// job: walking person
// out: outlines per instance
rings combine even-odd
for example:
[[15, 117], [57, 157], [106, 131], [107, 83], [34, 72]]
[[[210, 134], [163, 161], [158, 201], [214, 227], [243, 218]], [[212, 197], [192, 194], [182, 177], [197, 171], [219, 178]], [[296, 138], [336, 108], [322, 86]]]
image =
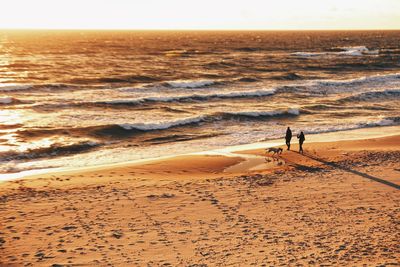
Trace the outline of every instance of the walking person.
[[292, 132], [289, 126], [286, 131], [286, 135], [285, 137], [287, 148], [287, 150], [290, 150], [290, 143], [292, 136]]
[[302, 146], [305, 140], [305, 137], [303, 131], [301, 131], [300, 134], [297, 135], [297, 137], [299, 140], [299, 153], [303, 154], [303, 150]]

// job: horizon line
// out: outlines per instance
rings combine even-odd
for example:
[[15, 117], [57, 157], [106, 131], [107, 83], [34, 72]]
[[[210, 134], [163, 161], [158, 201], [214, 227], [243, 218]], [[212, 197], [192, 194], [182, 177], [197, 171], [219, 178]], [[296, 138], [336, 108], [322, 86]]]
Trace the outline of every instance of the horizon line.
[[400, 31], [400, 28], [336, 28], [318, 29], [314, 28], [304, 29], [272, 29], [274, 28], [266, 29], [253, 28], [243, 29], [233, 29], [225, 28], [227, 29], [220, 28], [212, 29], [190, 28], [178, 29], [180, 28], [174, 29], [152, 28], [147, 29], [129, 28], [0, 28], [0, 31], [62, 31]]

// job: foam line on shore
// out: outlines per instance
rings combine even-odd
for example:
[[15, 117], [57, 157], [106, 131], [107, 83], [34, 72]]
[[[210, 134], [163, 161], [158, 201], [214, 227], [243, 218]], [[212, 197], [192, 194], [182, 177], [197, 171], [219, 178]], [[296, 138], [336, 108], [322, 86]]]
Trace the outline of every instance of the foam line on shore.
[[[138, 165], [157, 161], [161, 161], [174, 158], [180, 156], [212, 156], [239, 157], [244, 159], [253, 158], [253, 156], [239, 153], [242, 151], [260, 149], [284, 145], [283, 139], [274, 139], [255, 143], [233, 146], [217, 149], [199, 152], [178, 154], [165, 156], [154, 158], [149, 158], [123, 162], [96, 166], [73, 168], [56, 168], [24, 171], [19, 173], [9, 174], [0, 174], [0, 183], [6, 181], [24, 178], [31, 179], [38, 178], [38, 175], [44, 174], [64, 172], [74, 172], [87, 171], [101, 169], [106, 169], [131, 165]], [[381, 127], [356, 129], [352, 130], [307, 135], [307, 140], [305, 144], [305, 149], [307, 148], [307, 144], [321, 142], [331, 142], [351, 140], [359, 140], [399, 135], [400, 130], [400, 126], [383, 126]], [[297, 139], [293, 138], [291, 143], [297, 143]], [[385, 131], [381, 131], [384, 127]]]

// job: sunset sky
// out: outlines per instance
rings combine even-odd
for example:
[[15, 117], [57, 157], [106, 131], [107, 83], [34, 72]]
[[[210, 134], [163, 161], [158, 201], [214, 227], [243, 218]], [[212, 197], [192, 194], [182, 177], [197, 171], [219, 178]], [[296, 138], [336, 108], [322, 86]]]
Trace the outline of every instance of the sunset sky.
[[400, 0], [248, 0], [244, 1], [222, 0], [111, 0], [107, 1], [103, 0], [14, 0], [1, 2], [0, 28], [13, 29], [17, 28], [66, 29], [276, 29], [280, 30], [291, 29], [400, 29]]

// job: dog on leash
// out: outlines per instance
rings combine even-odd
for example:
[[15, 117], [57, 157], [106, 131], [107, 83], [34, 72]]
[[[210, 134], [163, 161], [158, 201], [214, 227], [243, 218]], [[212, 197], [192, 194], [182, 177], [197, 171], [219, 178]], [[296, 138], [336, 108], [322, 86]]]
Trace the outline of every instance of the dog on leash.
[[278, 148], [270, 147], [272, 148], [267, 148], [266, 151], [268, 153], [272, 153], [270, 152], [274, 153], [271, 155], [274, 156], [276, 154], [282, 154], [283, 150], [282, 148]]

